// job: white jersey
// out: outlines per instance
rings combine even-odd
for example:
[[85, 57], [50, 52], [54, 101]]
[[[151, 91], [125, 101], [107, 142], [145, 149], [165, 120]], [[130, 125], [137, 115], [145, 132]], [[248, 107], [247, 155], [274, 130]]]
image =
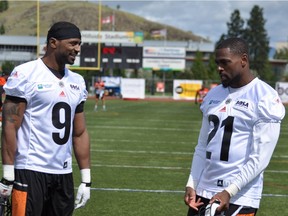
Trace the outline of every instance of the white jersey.
[[267, 166], [274, 150], [280, 133], [280, 124], [285, 114], [285, 109], [276, 91], [267, 84], [256, 78], [247, 85], [238, 89], [226, 88], [220, 85], [210, 90], [206, 96], [201, 106], [201, 110], [203, 113], [203, 121], [193, 159], [191, 171], [187, 185], [188, 186], [196, 184], [196, 191], [198, 195], [211, 199], [213, 195], [222, 191], [232, 183], [240, 190], [236, 195], [231, 198], [231, 203], [259, 208], [263, 184], [263, 171]]
[[48, 69], [41, 59], [38, 59], [18, 66], [13, 70], [4, 87], [6, 95], [24, 98], [27, 102], [27, 108], [25, 111], [23, 121], [17, 133], [17, 149], [15, 163], [15, 169], [25, 169], [54, 174], [64, 174], [72, 172], [72, 137], [73, 121], [75, 114], [76, 107], [87, 98], [87, 93], [84, 80], [81, 76], [71, 71], [66, 68], [64, 77], [59, 79]]

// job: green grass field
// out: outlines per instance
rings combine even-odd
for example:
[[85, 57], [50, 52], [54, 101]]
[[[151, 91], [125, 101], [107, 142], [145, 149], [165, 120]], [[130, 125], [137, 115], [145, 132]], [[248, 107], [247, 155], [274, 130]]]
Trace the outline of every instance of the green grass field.
[[[120, 100], [107, 100], [107, 111], [93, 112], [94, 100], [90, 99], [86, 104], [87, 123], [91, 139], [92, 186], [91, 197], [86, 207], [75, 211], [75, 216], [85, 215], [108, 216], [184, 216], [188, 212], [183, 200], [185, 185], [188, 177], [192, 156], [197, 139], [201, 123], [201, 114], [197, 105], [192, 102], [170, 101], [152, 101], [140, 100], [136, 101]], [[282, 132], [271, 162], [265, 173], [263, 197], [258, 216], [281, 216], [288, 215], [287, 203], [288, 199], [288, 172], [287, 168], [288, 156], [287, 135], [288, 136], [287, 126], [288, 116], [282, 123]], [[79, 173], [75, 163], [75, 186], [79, 185]]]

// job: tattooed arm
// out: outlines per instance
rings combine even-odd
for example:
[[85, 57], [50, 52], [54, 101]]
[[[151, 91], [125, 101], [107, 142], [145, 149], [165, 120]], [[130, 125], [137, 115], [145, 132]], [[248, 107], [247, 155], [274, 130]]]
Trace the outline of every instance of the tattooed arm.
[[24, 112], [26, 108], [26, 101], [20, 98], [12, 97], [7, 96], [3, 106], [2, 109], [2, 133], [1, 144], [2, 164], [5, 165], [14, 165], [15, 151], [16, 153], [17, 145], [17, 131], [21, 125], [24, 114]]

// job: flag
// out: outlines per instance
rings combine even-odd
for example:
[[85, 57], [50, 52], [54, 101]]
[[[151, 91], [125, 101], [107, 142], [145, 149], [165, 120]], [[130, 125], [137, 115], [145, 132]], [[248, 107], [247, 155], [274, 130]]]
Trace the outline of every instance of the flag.
[[101, 19], [101, 23], [104, 24], [114, 23], [113, 22], [114, 20], [114, 16], [112, 14], [111, 16], [107, 16], [107, 17]]
[[167, 30], [166, 29], [162, 29], [160, 30], [155, 30], [151, 31], [151, 36], [154, 37], [166, 37], [167, 33]]

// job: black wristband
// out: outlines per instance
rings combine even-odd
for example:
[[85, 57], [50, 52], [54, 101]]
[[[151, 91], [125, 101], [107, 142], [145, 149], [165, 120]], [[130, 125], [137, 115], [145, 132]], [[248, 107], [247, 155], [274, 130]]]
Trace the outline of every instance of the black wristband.
[[87, 186], [85, 187], [91, 187], [92, 183], [91, 182], [89, 183], [81, 182], [83, 183]]
[[10, 181], [4, 178], [2, 178], [1, 181], [2, 184], [6, 185], [10, 186], [8, 185], [13, 185], [14, 181]]

